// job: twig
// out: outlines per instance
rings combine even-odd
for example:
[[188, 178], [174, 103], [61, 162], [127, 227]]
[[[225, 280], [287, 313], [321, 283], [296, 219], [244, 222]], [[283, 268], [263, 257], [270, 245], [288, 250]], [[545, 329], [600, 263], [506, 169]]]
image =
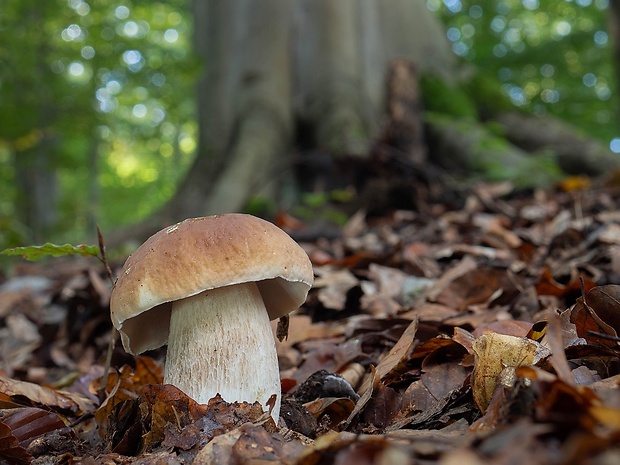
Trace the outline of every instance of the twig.
[[588, 334], [599, 338], [617, 342], [620, 342], [620, 337], [607, 334], [594, 331], [588, 330]]
[[[107, 386], [109, 375], [113, 351], [114, 351], [117, 334], [117, 329], [113, 326], [108, 345], [104, 367], [104, 373], [102, 377], [101, 389], [99, 394], [102, 400], [105, 396], [105, 390]], [[105, 243], [99, 226], [97, 225], [98, 244], [102, 262], [112, 286], [114, 286], [114, 281], [111, 269], [107, 260], [105, 249]]]

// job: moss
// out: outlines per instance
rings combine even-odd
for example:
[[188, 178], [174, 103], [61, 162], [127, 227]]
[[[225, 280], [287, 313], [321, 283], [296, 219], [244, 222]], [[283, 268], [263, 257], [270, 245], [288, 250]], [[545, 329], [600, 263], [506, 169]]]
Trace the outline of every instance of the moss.
[[506, 136], [506, 132], [505, 128], [502, 124], [495, 121], [490, 120], [484, 122], [484, 125], [487, 130], [494, 135], [501, 138], [505, 138]]
[[479, 173], [487, 180], [495, 182], [510, 181], [519, 187], [524, 188], [537, 187], [548, 188], [563, 178], [563, 172], [559, 167], [553, 153], [530, 153], [518, 157], [510, 153], [510, 147], [504, 141], [496, 140], [485, 140], [472, 149], [472, 168]]
[[462, 118], [477, 119], [478, 117], [475, 103], [465, 91], [460, 86], [450, 85], [437, 76], [432, 74], [425, 74], [421, 76], [420, 82], [421, 90], [425, 111], [444, 114]]
[[[477, 178], [482, 178], [488, 181], [511, 181], [520, 187], [548, 187], [562, 177], [562, 172], [557, 163], [555, 154], [551, 152], [528, 153], [521, 151], [494, 130], [488, 128], [488, 124], [482, 123], [472, 119], [456, 118], [443, 114], [433, 113], [426, 113], [425, 121], [437, 127], [442, 127], [459, 133], [458, 141], [459, 146], [449, 150], [463, 151], [464, 155], [459, 155], [452, 151], [452, 156], [459, 157], [461, 164]], [[447, 134], [448, 131], [439, 131]]]
[[474, 104], [482, 115], [487, 117], [504, 111], [515, 110], [515, 107], [507, 96], [501, 90], [501, 85], [499, 81], [491, 76], [481, 71], [477, 71], [468, 79], [462, 84], [465, 91], [474, 102]]
[[248, 199], [243, 209], [243, 212], [246, 213], [261, 217], [268, 217], [274, 215], [277, 211], [277, 206], [273, 200], [265, 196], [258, 195], [254, 195]]

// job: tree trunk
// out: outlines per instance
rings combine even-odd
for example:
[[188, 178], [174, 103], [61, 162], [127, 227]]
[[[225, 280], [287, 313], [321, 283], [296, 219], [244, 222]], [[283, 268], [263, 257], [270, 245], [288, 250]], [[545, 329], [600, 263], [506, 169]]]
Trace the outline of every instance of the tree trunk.
[[292, 131], [290, 60], [289, 45], [291, 6], [288, 0], [238, 1], [214, 0], [207, 2], [197, 0], [195, 4], [196, 47], [206, 63], [207, 73], [198, 85], [200, 138], [197, 159], [187, 178], [180, 187], [169, 213], [182, 213], [187, 216], [199, 210], [199, 214], [211, 214], [237, 210], [247, 201], [248, 194], [263, 193], [274, 187], [264, 181], [272, 178], [278, 163], [289, 147]]
[[369, 146], [382, 129], [385, 106], [385, 77], [388, 65], [394, 58], [413, 61], [420, 72], [431, 70], [449, 81], [454, 74], [455, 60], [439, 21], [419, 0], [194, 0], [195, 47], [204, 59], [206, 72], [198, 84], [199, 121], [200, 135], [197, 157], [187, 176], [170, 202], [145, 222], [109, 236], [110, 243], [129, 237], [142, 238], [167, 224], [189, 217], [242, 210], [251, 196], [261, 195], [275, 202], [282, 186], [292, 183], [296, 159], [290, 156], [297, 148], [293, 142], [302, 139], [330, 156], [349, 155], [366, 156], [369, 152]]
[[21, 222], [29, 227], [32, 242], [40, 242], [47, 239], [51, 229], [57, 224], [57, 178], [54, 163], [54, 139], [44, 137], [38, 140], [37, 145], [24, 151], [14, 152], [14, 164], [16, 176], [16, 184], [18, 193], [17, 202], [18, 206], [17, 211]]
[[566, 173], [593, 176], [599, 176], [620, 167], [620, 161], [617, 155], [612, 153], [608, 148], [598, 141], [581, 134], [575, 127], [552, 117], [536, 116], [516, 111], [496, 115], [493, 120], [500, 123], [507, 139], [516, 146], [528, 152], [547, 151], [551, 153], [560, 168]]
[[[47, 239], [51, 231], [58, 223], [58, 183], [56, 166], [57, 160], [56, 146], [59, 142], [56, 135], [49, 131], [54, 120], [57, 103], [53, 101], [53, 96], [43, 90], [39, 89], [35, 115], [33, 119], [36, 127], [18, 140], [13, 155], [13, 160], [16, 177], [17, 197], [16, 211], [20, 221], [29, 228], [32, 242], [39, 242]], [[34, 64], [33, 75], [43, 79], [51, 74], [46, 62], [49, 52], [49, 38], [46, 32], [34, 25], [41, 25], [51, 13], [50, 7], [30, 10], [24, 28], [32, 27], [33, 35], [30, 62]], [[33, 90], [28, 88], [29, 82], [19, 82], [20, 87], [14, 90], [20, 95], [25, 95]]]

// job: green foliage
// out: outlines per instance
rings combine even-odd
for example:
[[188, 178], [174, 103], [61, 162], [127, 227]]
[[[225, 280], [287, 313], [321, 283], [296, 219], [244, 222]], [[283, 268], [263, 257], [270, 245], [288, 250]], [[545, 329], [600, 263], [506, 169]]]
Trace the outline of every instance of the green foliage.
[[263, 217], [267, 217], [275, 214], [277, 210], [277, 207], [273, 201], [268, 197], [259, 195], [255, 195], [250, 198], [247, 202], [244, 208], [244, 213], [250, 214], [256, 216]]
[[70, 244], [58, 245], [50, 243], [46, 243], [39, 246], [32, 246], [18, 247], [2, 250], [0, 254], [4, 255], [21, 256], [26, 259], [32, 261], [36, 261], [46, 257], [58, 257], [72, 255], [88, 256], [99, 257], [99, 246], [79, 245], [75, 246]]
[[8, 0], [3, 2], [0, 28], [0, 215], [19, 216], [27, 209], [20, 204], [25, 188], [20, 182], [33, 155], [44, 152], [58, 182], [59, 219], [56, 234], [66, 236], [66, 231], [77, 231], [85, 237], [87, 227], [96, 222], [107, 228], [145, 216], [167, 199], [192, 160], [197, 137], [193, 99], [195, 78], [200, 68], [198, 60], [191, 53], [190, 0], [174, 0], [166, 2], [135, 0], [52, 0], [44, 2], [33, 0]]
[[[87, 236], [96, 222], [106, 229], [145, 217], [169, 198], [193, 159], [198, 136], [194, 104], [195, 81], [202, 65], [191, 52], [192, 21], [189, 0], [152, 1], [142, 0], [4, 0], [0, 15], [0, 227], [0, 248], [28, 241], [24, 203], [29, 194], [22, 181], [32, 175], [41, 156], [58, 180], [58, 228], [44, 237], [54, 240], [56, 236], [78, 241]], [[607, 27], [608, 0], [426, 0], [426, 4], [442, 18], [455, 53], [478, 69], [458, 87], [450, 87], [429, 75], [422, 78], [426, 109], [464, 118], [484, 117], [486, 113], [516, 107], [539, 114], [552, 114], [571, 122], [585, 132], [607, 141], [617, 136], [615, 76]], [[324, 207], [305, 205], [313, 215]]]
[[619, 135], [615, 119], [618, 102], [611, 49], [611, 39], [607, 30], [608, 0], [501, 0], [452, 1], [428, 0], [426, 5], [443, 19], [454, 52], [481, 70], [487, 78], [499, 80], [504, 100], [483, 93], [496, 86], [487, 86], [480, 82], [472, 83], [476, 90], [472, 93], [478, 103], [483, 102], [488, 105], [505, 104], [505, 99], [523, 110], [540, 114], [550, 114], [563, 119], [606, 142]]
[[345, 203], [351, 200], [353, 194], [349, 190], [336, 190], [325, 192], [308, 192], [303, 194], [300, 204], [296, 205], [293, 209], [293, 214], [309, 221], [325, 221], [342, 227], [348, 220], [348, 215], [343, 212], [338, 208], [337, 204], [341, 203]]

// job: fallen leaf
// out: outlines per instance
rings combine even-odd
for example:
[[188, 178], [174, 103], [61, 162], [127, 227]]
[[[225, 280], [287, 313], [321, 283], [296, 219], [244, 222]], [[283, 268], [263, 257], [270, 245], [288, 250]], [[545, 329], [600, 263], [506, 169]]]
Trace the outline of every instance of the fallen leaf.
[[607, 347], [616, 347], [618, 343], [603, 336], [616, 336], [615, 331], [612, 327], [603, 321], [587, 303], [587, 297], [585, 302], [583, 297], [579, 297], [574, 305], [570, 308], [570, 322], [575, 325], [578, 336], [593, 344], [601, 345]]
[[[411, 354], [415, 346], [415, 337], [418, 326], [417, 320], [413, 320], [409, 325], [399, 340], [392, 348], [386, 357], [380, 361], [376, 368], [376, 372], [381, 380], [401, 363], [407, 360]], [[362, 385], [358, 392], [362, 395], [369, 389], [372, 382], [372, 378], [368, 378]]]
[[586, 299], [589, 306], [600, 319], [603, 322], [613, 329], [616, 336], [620, 334], [620, 285], [605, 285], [592, 288], [587, 294]]
[[319, 289], [318, 294], [318, 298], [325, 308], [335, 310], [344, 310], [348, 291], [359, 284], [359, 280], [347, 269], [341, 269], [337, 270], [328, 266], [326, 267], [317, 267], [315, 271], [317, 275], [313, 287]]
[[532, 365], [537, 348], [537, 344], [528, 339], [494, 333], [487, 333], [474, 340], [472, 346], [474, 353], [474, 370], [472, 378], [472, 387], [474, 399], [479, 409], [484, 413], [498, 384], [498, 377], [503, 370], [516, 368], [523, 365]]
[[[355, 407], [355, 402], [348, 398], [319, 398], [304, 404], [304, 406], [316, 419], [319, 424], [324, 425], [332, 429], [336, 428], [338, 424], [347, 419], [351, 414]], [[327, 418], [327, 424], [322, 419]]]
[[0, 422], [0, 457], [8, 463], [18, 465], [25, 465], [30, 463], [34, 458], [27, 452], [25, 448], [20, 445], [18, 440], [12, 433], [11, 428], [1, 421]]
[[401, 409], [403, 395], [381, 382], [373, 389], [373, 394], [363, 411], [360, 419], [362, 423], [371, 425], [382, 430], [394, 422]]
[[58, 431], [65, 435], [69, 440], [69, 436], [73, 436], [71, 430], [59, 416], [58, 414], [39, 408], [31, 407], [24, 407], [10, 410], [2, 419], [5, 424], [11, 428], [13, 434], [18, 440], [21, 446], [28, 447], [31, 442], [37, 438], [53, 431]]
[[[92, 400], [80, 394], [63, 391], [45, 387], [32, 383], [12, 379], [0, 376], [0, 393], [5, 394], [15, 401], [17, 396], [23, 396], [34, 405], [44, 406], [55, 410], [61, 413], [72, 414], [77, 416], [94, 411], [94, 405]], [[30, 406], [26, 403], [15, 402], [24, 406]]]

